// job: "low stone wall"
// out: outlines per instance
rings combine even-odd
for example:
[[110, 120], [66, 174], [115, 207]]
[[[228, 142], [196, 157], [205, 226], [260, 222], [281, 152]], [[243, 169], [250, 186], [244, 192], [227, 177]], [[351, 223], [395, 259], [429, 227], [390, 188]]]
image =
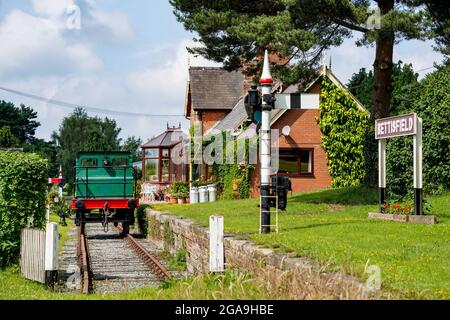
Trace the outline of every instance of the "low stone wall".
[[[258, 246], [247, 240], [243, 240], [234, 235], [224, 235], [225, 268], [252, 273], [250, 274], [260, 273], [261, 269], [265, 273], [269, 270], [279, 273], [291, 273], [294, 277], [297, 275], [305, 278], [305, 282], [315, 282], [307, 279], [309, 275], [322, 278], [319, 282], [326, 287], [330, 287], [330, 281], [340, 290], [344, 291], [348, 298], [357, 299], [366, 299], [370, 294], [365, 284], [362, 283], [354, 278], [341, 273], [322, 273], [323, 268], [306, 258], [296, 257], [292, 254], [280, 254], [271, 249]], [[149, 222], [149, 237], [164, 241], [165, 249], [172, 253], [185, 249], [187, 253], [187, 265], [188, 273], [192, 275], [209, 273], [209, 230], [199, 226], [192, 220], [165, 213], [147, 209], [147, 214]], [[337, 296], [345, 296], [341, 292]]]

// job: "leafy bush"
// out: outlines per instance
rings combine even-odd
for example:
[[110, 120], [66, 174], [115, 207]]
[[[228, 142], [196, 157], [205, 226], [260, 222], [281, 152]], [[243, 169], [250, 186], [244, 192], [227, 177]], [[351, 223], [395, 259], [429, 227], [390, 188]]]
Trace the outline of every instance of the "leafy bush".
[[328, 166], [329, 172], [333, 180], [333, 187], [345, 187], [358, 186], [363, 181], [365, 174], [364, 141], [369, 124], [369, 117], [367, 112], [359, 109], [355, 101], [346, 93], [331, 82], [328, 78], [324, 78], [322, 82], [322, 92], [318, 122], [323, 134], [322, 143], [324, 149], [328, 157]]
[[4, 152], [0, 152], [0, 266], [3, 267], [16, 262], [20, 251], [20, 237], [22, 228], [30, 224], [36, 228], [42, 228], [45, 223], [45, 211], [48, 171], [48, 161], [35, 154]]
[[[438, 192], [450, 188], [450, 93], [448, 89], [450, 85], [450, 59], [438, 70], [428, 75], [422, 82], [420, 88], [415, 94], [414, 102], [410, 104], [410, 109], [404, 109], [402, 113], [416, 112], [423, 120], [423, 180], [424, 188], [427, 193]], [[389, 139], [387, 146], [387, 184], [388, 190], [391, 195], [405, 196], [413, 190], [413, 142], [411, 137]]]
[[143, 236], [147, 237], [148, 233], [148, 225], [149, 223], [148, 218], [146, 214], [146, 209], [150, 206], [148, 205], [140, 205], [136, 211], [135, 211], [137, 226], [139, 231]]

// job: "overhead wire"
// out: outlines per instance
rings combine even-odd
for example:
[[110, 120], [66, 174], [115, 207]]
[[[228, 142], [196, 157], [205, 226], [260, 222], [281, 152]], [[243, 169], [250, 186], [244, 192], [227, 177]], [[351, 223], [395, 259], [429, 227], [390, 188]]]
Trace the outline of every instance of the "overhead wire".
[[[151, 114], [143, 113], [127, 112], [98, 107], [89, 106], [72, 103], [67, 102], [53, 99], [45, 98], [41, 96], [36, 95], [5, 87], [0, 86], [0, 90], [25, 97], [66, 108], [74, 109], [79, 108], [89, 111], [102, 114], [120, 116], [142, 117], [155, 118], [180, 117], [184, 117], [184, 115], [174, 114]], [[126, 109], [125, 107], [120, 109]]]

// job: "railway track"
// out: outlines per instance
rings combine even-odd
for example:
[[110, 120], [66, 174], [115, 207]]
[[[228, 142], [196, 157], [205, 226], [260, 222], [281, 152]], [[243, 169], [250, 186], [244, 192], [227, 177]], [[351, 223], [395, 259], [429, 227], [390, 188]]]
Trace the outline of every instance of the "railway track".
[[[148, 252], [146, 248], [142, 245], [132, 236], [129, 233], [125, 238], [129, 245], [141, 259], [145, 264], [149, 266], [149, 267], [161, 281], [163, 281], [171, 279], [171, 275], [167, 271], [165, 267], [152, 255]], [[121, 234], [123, 230], [119, 226], [114, 228]]]
[[81, 283], [82, 287], [82, 291], [84, 294], [88, 294], [92, 291], [93, 287], [93, 275], [91, 267], [90, 258], [90, 254], [86, 237], [86, 235], [81, 232], [81, 228], [78, 228], [78, 237], [79, 241], [78, 248], [78, 256], [80, 260], [80, 273], [82, 277], [82, 281]]
[[167, 271], [166, 266], [155, 258], [149, 251], [159, 251], [150, 242], [143, 240], [139, 241], [130, 235], [123, 237], [119, 234], [122, 232], [121, 228], [114, 228], [105, 233], [101, 225], [87, 223], [84, 236], [78, 228], [78, 253], [81, 278], [81, 282], [82, 292], [87, 294], [92, 292], [103, 293], [107, 293], [125, 291], [152, 285], [158, 285], [163, 281], [171, 278], [171, 274]]

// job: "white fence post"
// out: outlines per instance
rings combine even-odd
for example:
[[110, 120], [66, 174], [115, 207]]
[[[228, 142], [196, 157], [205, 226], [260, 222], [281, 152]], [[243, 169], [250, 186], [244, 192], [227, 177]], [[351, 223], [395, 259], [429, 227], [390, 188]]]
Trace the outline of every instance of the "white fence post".
[[57, 280], [58, 266], [58, 241], [59, 237], [58, 230], [58, 225], [55, 223], [48, 223], [46, 227], [45, 257], [45, 282], [47, 286], [51, 287], [55, 284]]
[[210, 219], [210, 272], [224, 272], [224, 220], [223, 216], [211, 216]]

